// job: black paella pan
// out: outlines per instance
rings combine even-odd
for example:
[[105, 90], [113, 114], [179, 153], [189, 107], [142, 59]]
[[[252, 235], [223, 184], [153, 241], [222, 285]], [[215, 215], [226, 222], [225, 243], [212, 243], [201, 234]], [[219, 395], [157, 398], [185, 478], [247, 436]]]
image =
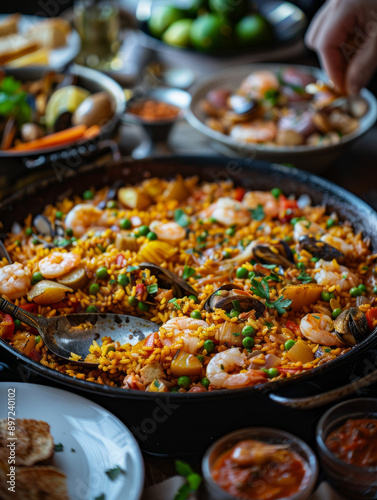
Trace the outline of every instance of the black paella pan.
[[[342, 398], [377, 380], [377, 373], [374, 369], [376, 355], [374, 349], [377, 345], [377, 335], [375, 330], [368, 338], [341, 357], [301, 375], [255, 387], [199, 393], [147, 393], [110, 387], [72, 378], [39, 364], [16, 350], [0, 339], [0, 361], [4, 359], [30, 375], [38, 376], [38, 381], [47, 384], [66, 387], [99, 403], [121, 418], [130, 428], [146, 452], [172, 456], [197, 455], [206, 449], [212, 440], [234, 429], [255, 425], [269, 425], [290, 431], [309, 441], [317, 419], [325, 405]], [[101, 187], [106, 184], [111, 185], [120, 178], [126, 183], [136, 183], [148, 176], [174, 177], [178, 172], [185, 176], [199, 175], [203, 180], [215, 182], [231, 179], [238, 185], [251, 189], [268, 190], [278, 185], [285, 193], [308, 194], [315, 204], [326, 204], [328, 212], [337, 211], [341, 218], [350, 221], [356, 231], [362, 231], [365, 238], [370, 238], [373, 250], [377, 251], [377, 214], [365, 203], [350, 193], [323, 179], [309, 173], [265, 162], [204, 157], [172, 157], [154, 159], [132, 160], [94, 168], [87, 166], [75, 171], [67, 172], [62, 182], [54, 177], [33, 185], [3, 201], [0, 206], [0, 218], [7, 233], [14, 222], [22, 222], [30, 211], [34, 214], [40, 213], [46, 204], [54, 203], [61, 194], [69, 195], [82, 192], [90, 186]]]

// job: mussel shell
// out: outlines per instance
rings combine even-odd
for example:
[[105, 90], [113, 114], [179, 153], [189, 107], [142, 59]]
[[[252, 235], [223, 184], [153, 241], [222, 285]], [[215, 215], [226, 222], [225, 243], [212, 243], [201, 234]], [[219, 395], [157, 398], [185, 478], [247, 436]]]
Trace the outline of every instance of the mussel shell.
[[55, 231], [52, 225], [47, 217], [43, 215], [39, 214], [39, 215], [35, 216], [33, 220], [33, 225], [37, 233], [42, 236], [48, 236], [52, 238], [55, 236]]
[[232, 110], [238, 115], [247, 115], [254, 111], [258, 105], [256, 101], [237, 94], [235, 94], [230, 96], [228, 102]]
[[300, 237], [299, 241], [301, 249], [303, 249], [311, 253], [315, 257], [328, 261], [335, 259], [339, 262], [344, 261], [345, 257], [343, 253], [334, 247], [322, 241], [316, 239], [315, 237], [307, 235]]
[[248, 312], [254, 310], [257, 318], [263, 315], [265, 309], [265, 305], [260, 301], [252, 297], [247, 295], [234, 293], [229, 295], [225, 297], [221, 297], [216, 304], [216, 308], [217, 308], [230, 312], [234, 307], [233, 301], [238, 301], [240, 308], [240, 312]]
[[157, 279], [159, 285], [163, 288], [167, 287], [171, 287], [173, 292], [174, 297], [181, 298], [187, 295], [193, 295], [197, 297], [198, 293], [184, 280], [176, 274], [153, 263], [144, 262], [138, 265], [140, 269], [148, 269]]
[[355, 307], [350, 308], [345, 310], [338, 316], [334, 322], [335, 331], [339, 339], [345, 344], [349, 346], [353, 346], [363, 341], [370, 333], [366, 317], [364, 313], [359, 309]]
[[236, 289], [240, 290], [243, 288], [237, 285], [229, 283], [221, 286], [207, 298], [207, 299], [204, 306], [206, 311], [209, 312], [213, 312], [215, 308], [215, 307], [219, 307], [217, 305], [218, 301], [222, 298], [219, 292], [223, 291], [238, 290]]
[[[256, 245], [253, 249], [253, 255], [255, 259], [259, 262], [263, 264], [275, 264], [284, 268], [292, 267], [292, 264], [294, 264], [294, 259], [293, 254], [286, 242], [282, 241], [275, 245]], [[277, 249], [278, 253], [275, 253], [272, 249]]]

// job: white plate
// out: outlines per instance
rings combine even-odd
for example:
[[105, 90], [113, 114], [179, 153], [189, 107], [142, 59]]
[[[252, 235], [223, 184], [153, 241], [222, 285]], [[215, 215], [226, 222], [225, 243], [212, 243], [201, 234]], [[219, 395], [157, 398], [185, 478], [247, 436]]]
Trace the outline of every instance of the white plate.
[[[63, 443], [63, 452], [55, 452], [53, 464], [66, 474], [70, 500], [92, 500], [104, 493], [106, 500], [140, 500], [144, 481], [144, 469], [142, 456], [135, 438], [121, 421], [102, 407], [80, 396], [59, 389], [34, 384], [3, 382], [0, 386], [0, 418], [7, 418], [7, 396], [9, 388], [16, 388], [16, 418], [26, 418], [46, 421], [50, 426], [55, 444]], [[112, 482], [104, 472], [117, 466], [126, 471], [126, 474], [121, 474]]]
[[[49, 62], [48, 67], [52, 69], [58, 70], [73, 61], [79, 52], [81, 47], [81, 42], [80, 37], [77, 31], [72, 29], [67, 38], [67, 42], [65, 46], [59, 48], [53, 49], [49, 51]], [[44, 17], [24, 15], [20, 18], [19, 25], [19, 32], [23, 34], [38, 23], [46, 19]], [[8, 15], [0, 14], [0, 22], [2, 22]]]

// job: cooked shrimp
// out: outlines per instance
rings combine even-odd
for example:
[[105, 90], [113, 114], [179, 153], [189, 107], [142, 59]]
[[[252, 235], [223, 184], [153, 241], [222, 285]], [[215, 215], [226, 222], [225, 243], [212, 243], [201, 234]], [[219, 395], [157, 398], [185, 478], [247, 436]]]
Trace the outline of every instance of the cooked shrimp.
[[242, 367], [247, 361], [246, 356], [237, 348], [232, 348], [230, 349], [216, 354], [210, 361], [207, 366], [206, 375], [212, 385], [216, 386], [218, 388], [238, 388], [255, 385], [267, 381], [264, 373], [257, 370], [249, 370], [243, 373], [230, 374], [238, 367]]
[[203, 218], [207, 218], [211, 217], [224, 226], [245, 225], [249, 223], [251, 217], [249, 212], [243, 204], [231, 198], [222, 197], [208, 207], [200, 214]]
[[162, 223], [158, 221], [154, 221], [149, 225], [150, 229], [156, 233], [159, 240], [171, 243], [178, 243], [186, 238], [186, 230], [176, 222], [172, 221], [170, 222]]
[[131, 389], [136, 390], [145, 391], [145, 385], [138, 379], [136, 377], [134, 373], [132, 373], [124, 378], [122, 388], [125, 389]]
[[19, 263], [12, 264], [6, 265], [0, 269], [0, 294], [5, 295], [11, 300], [19, 298], [27, 294], [31, 286], [31, 273], [29, 269], [24, 267]]
[[277, 132], [277, 128], [276, 124], [272, 121], [255, 120], [249, 123], [239, 124], [235, 126], [231, 129], [230, 136], [234, 138], [235, 141], [243, 143], [263, 143], [272, 141], [276, 138]]
[[166, 337], [164, 334], [162, 339], [160, 334], [161, 343], [166, 346], [171, 346], [179, 342], [183, 342], [182, 350], [191, 353], [195, 353], [197, 349], [197, 345], [200, 339], [195, 333], [201, 327], [207, 329], [208, 325], [205, 321], [182, 316], [180, 317], [172, 318], [162, 325], [162, 327], [166, 332]]
[[262, 205], [265, 214], [274, 217], [278, 216], [279, 212], [279, 206], [277, 201], [275, 197], [271, 193], [262, 191], [251, 191], [246, 193], [242, 201], [243, 204], [249, 209], [254, 209], [258, 207], [258, 205]]
[[317, 283], [324, 286], [329, 285], [327, 286], [339, 285], [342, 291], [346, 291], [353, 287], [357, 287], [359, 282], [358, 277], [350, 271], [347, 267], [335, 264], [331, 261], [325, 261], [321, 259], [316, 263], [315, 268], [320, 270], [314, 274], [315, 279]]
[[86, 204], [78, 204], [68, 213], [65, 219], [65, 224], [66, 228], [72, 229], [76, 237], [81, 237], [90, 229], [98, 228], [99, 229], [105, 229], [107, 224], [104, 219], [105, 213], [94, 205]]
[[320, 240], [334, 247], [346, 255], [350, 255], [354, 253], [354, 249], [353, 245], [349, 244], [342, 239], [338, 237], [332, 236], [331, 234], [327, 233], [320, 238]]
[[303, 317], [300, 324], [300, 329], [303, 336], [314, 343], [330, 346], [341, 346], [343, 345], [334, 331], [334, 323], [330, 316], [318, 313], [314, 314], [310, 313]]
[[251, 440], [244, 440], [238, 443], [233, 449], [231, 456], [232, 461], [243, 467], [253, 465], [262, 465], [269, 461], [272, 457], [281, 453], [281, 450], [287, 449], [290, 446], [286, 444], [270, 444], [249, 439]]
[[302, 220], [294, 224], [293, 238], [297, 243], [301, 237], [310, 234], [316, 235], [317, 234], [323, 234], [324, 232], [323, 228], [321, 226], [314, 222], [304, 221], [306, 220]]
[[78, 265], [80, 261], [80, 256], [73, 252], [53, 252], [39, 262], [39, 269], [43, 277], [50, 279], [54, 279], [66, 274]]
[[273, 72], [266, 70], [262, 70], [258, 71], [255, 71], [245, 78], [242, 82], [239, 90], [240, 94], [245, 95], [258, 99], [262, 99], [266, 97], [266, 92], [270, 90], [278, 90], [280, 86], [279, 82], [276, 76]]

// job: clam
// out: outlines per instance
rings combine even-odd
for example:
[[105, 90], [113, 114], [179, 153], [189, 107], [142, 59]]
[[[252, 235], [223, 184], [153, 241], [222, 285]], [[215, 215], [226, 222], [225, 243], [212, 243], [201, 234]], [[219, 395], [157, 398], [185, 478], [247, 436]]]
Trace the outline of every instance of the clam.
[[242, 289], [232, 284], [228, 284], [221, 287], [208, 298], [205, 304], [205, 308], [207, 312], [212, 312], [216, 308], [222, 309], [229, 313], [234, 307], [234, 301], [238, 301], [240, 312], [248, 312], [254, 310], [257, 318], [261, 316], [264, 312], [265, 308], [264, 304], [260, 301], [244, 293], [240, 293]]
[[284, 268], [292, 267], [294, 264], [294, 260], [293, 253], [285, 241], [281, 241], [277, 244], [273, 245], [262, 245], [264, 244], [256, 245], [253, 249], [253, 253], [254, 259], [263, 264], [276, 264], [276, 266], [281, 266]]
[[140, 269], [148, 269], [157, 279], [158, 283], [161, 288], [172, 288], [173, 295], [177, 298], [181, 298], [185, 296], [190, 295], [198, 296], [198, 292], [193, 288], [184, 280], [176, 274], [168, 270], [163, 268], [156, 264], [147, 262], [144, 262], [138, 265]]
[[311, 253], [315, 257], [322, 259], [326, 261], [330, 261], [334, 259], [341, 263], [345, 257], [343, 253], [334, 247], [322, 241], [316, 239], [315, 237], [306, 235], [299, 238], [299, 243], [301, 248]]
[[345, 344], [352, 347], [366, 339], [370, 332], [365, 314], [359, 309], [355, 307], [344, 310], [336, 319], [334, 323], [335, 332], [340, 340]]

